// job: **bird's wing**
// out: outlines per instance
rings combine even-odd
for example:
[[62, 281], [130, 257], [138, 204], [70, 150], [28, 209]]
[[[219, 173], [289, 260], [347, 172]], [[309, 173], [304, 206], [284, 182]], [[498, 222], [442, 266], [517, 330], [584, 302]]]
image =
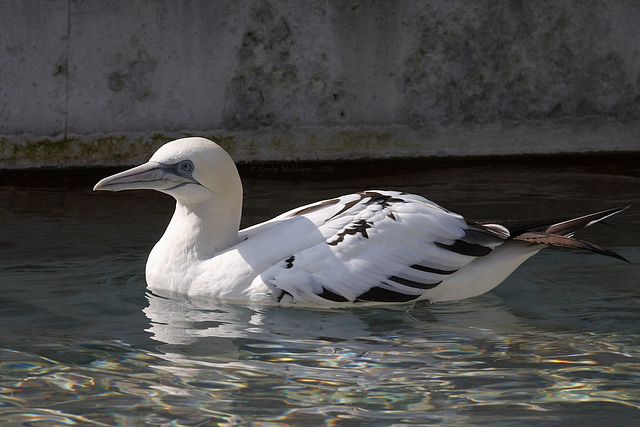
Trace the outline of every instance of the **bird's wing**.
[[[417, 299], [427, 290], [436, 287], [445, 278], [473, 260], [486, 255], [510, 237], [506, 228], [493, 224], [482, 225], [466, 220], [462, 216], [452, 213], [421, 197], [402, 193], [376, 190], [349, 195], [308, 205], [281, 215], [274, 221], [285, 221], [302, 216], [313, 222], [322, 235], [321, 241], [289, 254], [255, 278], [269, 287], [274, 298], [283, 302], [289, 301], [301, 304], [342, 304], [352, 302], [399, 302]], [[296, 238], [282, 235], [282, 239]]]

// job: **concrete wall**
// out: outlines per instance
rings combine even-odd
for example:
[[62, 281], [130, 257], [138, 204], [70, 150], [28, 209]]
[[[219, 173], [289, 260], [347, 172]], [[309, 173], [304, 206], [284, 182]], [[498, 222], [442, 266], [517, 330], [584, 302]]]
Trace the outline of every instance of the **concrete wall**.
[[640, 150], [640, 2], [633, 0], [468, 1], [458, 0], [409, 1], [279, 0], [119, 0], [0, 0], [0, 167], [119, 164], [142, 161], [166, 140], [186, 135], [202, 135], [219, 140], [237, 160], [365, 158], [397, 156], [510, 154], [517, 153]]

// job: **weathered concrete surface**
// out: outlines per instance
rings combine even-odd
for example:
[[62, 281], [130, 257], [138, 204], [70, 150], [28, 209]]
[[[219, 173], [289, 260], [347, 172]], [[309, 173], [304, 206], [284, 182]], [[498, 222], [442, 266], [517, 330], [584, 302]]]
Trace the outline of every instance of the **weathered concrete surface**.
[[239, 161], [454, 155], [640, 150], [640, 2], [630, 0], [510, 2], [446, 0], [436, 1], [335, 1], [257, 0], [200, 1], [0, 0], [0, 167], [121, 164], [139, 162], [165, 141], [185, 135], [202, 135], [219, 140]]

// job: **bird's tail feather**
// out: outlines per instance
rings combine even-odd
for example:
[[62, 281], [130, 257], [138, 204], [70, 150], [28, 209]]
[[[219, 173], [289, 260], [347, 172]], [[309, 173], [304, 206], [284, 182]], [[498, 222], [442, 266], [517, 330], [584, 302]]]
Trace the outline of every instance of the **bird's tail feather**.
[[536, 244], [542, 244], [557, 247], [586, 250], [619, 259], [628, 262], [624, 257], [612, 251], [595, 244], [581, 240], [572, 237], [574, 233], [596, 223], [604, 220], [630, 207], [625, 205], [625, 207], [615, 208], [575, 218], [562, 220], [536, 220], [514, 221], [491, 221], [505, 227], [510, 231], [512, 239]]
[[559, 222], [548, 227], [545, 231], [546, 233], [566, 236], [570, 236], [574, 233], [591, 225], [606, 219], [630, 207], [629, 205], [624, 207], [611, 209]]
[[582, 240], [560, 235], [536, 232], [526, 232], [514, 238], [516, 240], [539, 244], [544, 244], [549, 246], [573, 249], [580, 249], [589, 251], [608, 256], [622, 260], [629, 263], [627, 259], [615, 252], [607, 249], [595, 244]]

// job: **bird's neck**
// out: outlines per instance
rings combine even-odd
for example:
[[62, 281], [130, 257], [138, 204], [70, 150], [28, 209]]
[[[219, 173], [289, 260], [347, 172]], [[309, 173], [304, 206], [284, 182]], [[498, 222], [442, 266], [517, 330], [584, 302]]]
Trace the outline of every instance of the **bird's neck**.
[[147, 262], [146, 273], [147, 282], [150, 288], [163, 289], [176, 292], [187, 292], [201, 262], [212, 258], [238, 243], [238, 232], [241, 213], [241, 195], [239, 200], [233, 201], [227, 200], [223, 203], [214, 203], [193, 207], [188, 207], [178, 202], [173, 216], [163, 236], [156, 244], [150, 254]]
[[241, 203], [231, 204], [227, 201], [223, 203], [208, 203], [189, 208], [177, 201], [175, 212], [167, 229], [161, 240], [162, 243], [166, 243], [176, 247], [181, 247], [180, 251], [193, 260], [200, 260], [212, 258], [217, 254], [238, 243], [238, 233], [241, 211]]
[[[237, 172], [216, 189], [205, 191], [199, 188], [193, 191], [175, 192], [176, 206], [173, 216], [164, 234], [151, 251], [146, 266], [146, 276], [148, 287], [152, 289], [161, 289], [174, 292], [187, 292], [199, 273], [201, 267], [206, 261], [215, 257], [238, 243], [238, 235], [242, 206], [242, 188]], [[188, 203], [180, 200], [184, 198]]]

